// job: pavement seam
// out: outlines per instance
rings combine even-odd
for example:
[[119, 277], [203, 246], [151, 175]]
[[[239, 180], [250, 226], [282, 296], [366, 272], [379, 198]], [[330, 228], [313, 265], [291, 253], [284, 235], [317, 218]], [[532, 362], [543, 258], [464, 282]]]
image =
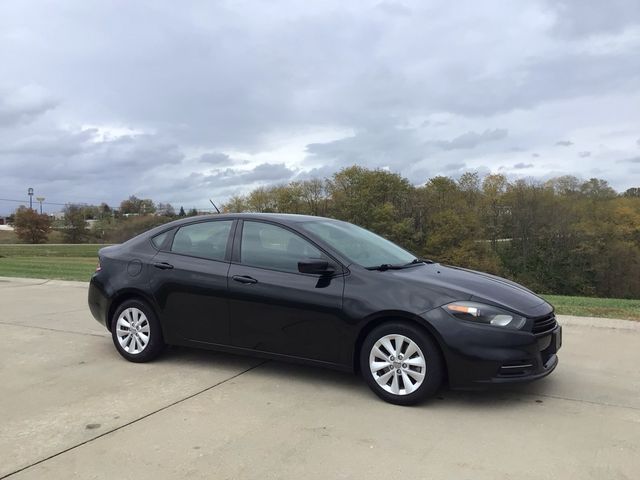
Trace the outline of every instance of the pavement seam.
[[106, 334], [93, 333], [62, 330], [39, 326], [18, 324], [7, 322], [0, 321], [0, 325], [36, 329], [54, 332], [88, 336], [93, 336], [103, 338], [107, 336]]
[[51, 282], [51, 280], [45, 280], [40, 283], [29, 283], [14, 285], [10, 285], [5, 287], [4, 286], [2, 290], [14, 288], [24, 288], [28, 287], [41, 286], [47, 284]]
[[[86, 306], [82, 308], [77, 308], [72, 310], [56, 311], [49, 314], [51, 315], [59, 315], [71, 313], [75, 313], [83, 311], [87, 311], [87, 310]], [[22, 317], [27, 320], [35, 318], [40, 318], [46, 315], [47, 314], [35, 314]]]
[[571, 401], [581, 403], [606, 407], [619, 408], [635, 410], [640, 410], [640, 407], [610, 403], [600, 402], [590, 400], [564, 397], [556, 395], [536, 393], [519, 392], [511, 390], [508, 392], [518, 394], [524, 394], [530, 396], [534, 396], [557, 399], [567, 401]]
[[212, 385], [187, 396], [181, 399], [177, 400], [124, 424], [102, 433], [101, 434], [60, 451], [45, 458], [39, 460], [0, 477], [1, 480], [11, 477], [28, 469], [48, 461], [92, 442], [127, 427], [184, 402], [209, 391], [236, 378], [269, 362], [269, 360], [265, 360]]

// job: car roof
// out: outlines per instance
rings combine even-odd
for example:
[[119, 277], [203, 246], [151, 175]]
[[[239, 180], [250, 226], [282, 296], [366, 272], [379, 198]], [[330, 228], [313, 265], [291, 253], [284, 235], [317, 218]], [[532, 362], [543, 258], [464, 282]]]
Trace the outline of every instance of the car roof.
[[335, 221], [334, 219], [323, 217], [307, 215], [272, 213], [222, 213], [216, 214], [201, 215], [182, 218], [163, 224], [148, 231], [142, 234], [142, 236], [153, 235], [158, 232], [189, 223], [210, 220], [231, 219], [262, 220], [272, 220], [284, 224], [292, 224], [310, 221], [324, 220]]
[[294, 223], [317, 220], [324, 219], [328, 218], [322, 217], [309, 215], [295, 214], [273, 213], [241, 213], [236, 215], [241, 218], [271, 219], [283, 222], [289, 222]]

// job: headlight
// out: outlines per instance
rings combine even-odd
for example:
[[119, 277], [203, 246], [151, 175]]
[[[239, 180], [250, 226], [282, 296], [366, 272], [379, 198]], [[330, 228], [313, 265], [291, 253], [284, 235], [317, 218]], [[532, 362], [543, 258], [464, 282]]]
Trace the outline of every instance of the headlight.
[[523, 327], [527, 319], [497, 307], [479, 303], [466, 301], [458, 301], [443, 306], [447, 311], [459, 319], [513, 329], [519, 329]]

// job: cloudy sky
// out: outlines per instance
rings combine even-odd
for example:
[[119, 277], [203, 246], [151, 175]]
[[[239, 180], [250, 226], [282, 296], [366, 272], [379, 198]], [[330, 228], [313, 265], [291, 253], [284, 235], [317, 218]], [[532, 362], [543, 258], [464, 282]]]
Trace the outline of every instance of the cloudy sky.
[[[391, 169], [418, 184], [437, 174], [456, 176], [467, 170], [504, 173], [512, 177], [546, 178], [564, 174], [604, 178], [619, 190], [640, 185], [640, 4], [639, 0], [419, 1], [183, 1], [3, 0], [0, 4], [0, 199], [23, 199], [29, 186], [52, 202], [118, 203], [130, 194], [185, 206], [208, 207], [208, 197], [219, 202], [258, 186], [329, 174], [350, 164]], [[12, 211], [16, 204], [2, 200], [0, 213]]]

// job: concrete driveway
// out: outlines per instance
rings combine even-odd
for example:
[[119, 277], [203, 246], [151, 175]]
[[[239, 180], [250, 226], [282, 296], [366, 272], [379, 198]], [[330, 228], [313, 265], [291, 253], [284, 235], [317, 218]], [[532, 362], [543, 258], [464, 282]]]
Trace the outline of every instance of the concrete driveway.
[[162, 479], [166, 478], [249, 479], [287, 478], [322, 479], [540, 479], [640, 479], [640, 323], [615, 320], [560, 317], [565, 330], [559, 368], [547, 379], [528, 385], [472, 393], [443, 391], [437, 399], [418, 407], [406, 408], [384, 404], [356, 377], [347, 374], [223, 354], [172, 348], [158, 361], [148, 364], [129, 364], [117, 354], [106, 331], [93, 320], [86, 306], [86, 283], [5, 279], [0, 281], [0, 478], [25, 479]]

